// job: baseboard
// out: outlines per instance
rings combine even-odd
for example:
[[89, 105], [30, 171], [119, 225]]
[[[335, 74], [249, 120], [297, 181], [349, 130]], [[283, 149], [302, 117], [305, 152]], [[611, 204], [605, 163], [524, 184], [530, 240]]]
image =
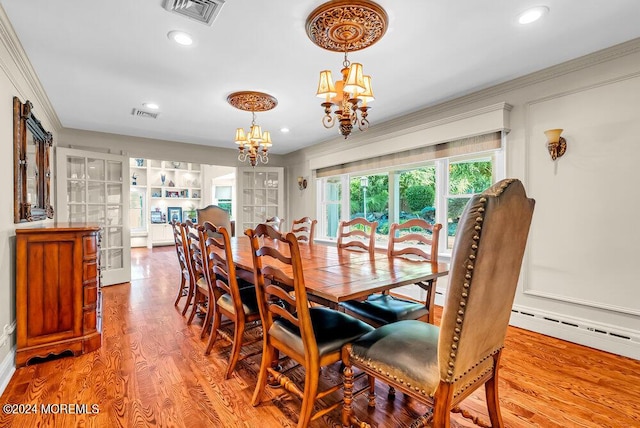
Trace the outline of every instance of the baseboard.
[[10, 381], [12, 376], [15, 371], [15, 364], [16, 348], [14, 345], [10, 350], [3, 360], [0, 364], [0, 395], [2, 395]]
[[519, 306], [515, 305], [512, 310], [510, 325], [579, 344], [627, 357], [640, 360], [640, 331], [621, 328], [616, 326], [595, 322], [588, 320]]

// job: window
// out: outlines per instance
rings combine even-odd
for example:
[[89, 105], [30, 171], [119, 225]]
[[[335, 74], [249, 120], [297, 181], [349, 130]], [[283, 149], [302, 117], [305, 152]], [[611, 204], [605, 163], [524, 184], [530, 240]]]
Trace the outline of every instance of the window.
[[322, 186], [319, 186], [320, 192], [320, 206], [322, 212], [319, 223], [320, 228], [319, 235], [328, 238], [337, 238], [338, 223], [342, 220], [342, 207], [343, 203], [342, 198], [342, 191], [346, 177], [336, 176], [338, 177], [329, 177], [322, 180]]
[[369, 221], [378, 221], [378, 226], [376, 233], [379, 235], [388, 235], [389, 223], [389, 174], [376, 174], [374, 175], [351, 176], [349, 181], [350, 197], [350, 219], [361, 217], [365, 218]]
[[504, 176], [502, 165], [502, 150], [433, 160], [411, 168], [401, 169], [397, 167], [373, 173], [349, 173], [319, 178], [319, 219], [318, 238], [335, 239], [339, 220], [347, 220], [357, 217], [364, 217], [371, 221], [378, 221], [377, 236], [376, 243], [383, 246], [388, 237], [389, 225], [394, 222], [402, 223], [413, 218], [423, 218], [432, 223], [439, 223], [443, 225], [441, 240], [445, 240], [447, 246], [441, 246], [443, 252], [448, 252], [452, 249], [456, 234], [458, 222], [467, 203], [472, 196], [479, 193]]
[[217, 205], [229, 213], [230, 217], [232, 214], [232, 186], [214, 186], [214, 192], [215, 204]]
[[492, 176], [492, 163], [490, 158], [478, 159], [455, 162], [454, 161], [448, 162], [448, 171], [446, 191], [446, 223], [442, 223], [447, 233], [446, 247], [449, 251], [453, 248], [458, 222], [467, 203], [473, 195], [480, 193], [487, 188], [493, 183]]

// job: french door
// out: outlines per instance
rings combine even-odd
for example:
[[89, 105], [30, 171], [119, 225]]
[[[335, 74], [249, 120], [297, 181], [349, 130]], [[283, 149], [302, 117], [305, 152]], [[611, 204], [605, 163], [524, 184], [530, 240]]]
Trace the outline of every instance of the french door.
[[129, 216], [129, 159], [123, 156], [57, 147], [56, 152], [56, 174], [57, 178], [56, 211], [59, 222], [96, 223], [101, 226], [101, 236], [100, 266], [102, 273], [102, 285], [110, 285], [130, 281], [131, 272]]
[[[276, 216], [282, 218], [284, 214], [284, 184], [283, 180], [284, 169], [280, 167], [261, 167], [251, 168], [239, 167], [237, 177], [237, 186], [239, 206], [238, 212], [239, 218], [236, 228], [236, 236], [242, 236], [247, 228], [255, 228], [257, 224], [265, 222], [269, 218]], [[290, 224], [290, 219], [285, 219], [285, 224]], [[287, 230], [287, 226], [282, 226]]]

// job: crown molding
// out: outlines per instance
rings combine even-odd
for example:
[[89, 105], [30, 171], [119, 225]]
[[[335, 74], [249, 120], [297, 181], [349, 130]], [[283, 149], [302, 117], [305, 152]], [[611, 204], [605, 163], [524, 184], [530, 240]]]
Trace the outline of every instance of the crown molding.
[[[11, 60], [20, 74], [21, 75], [17, 76], [11, 72], [11, 64], [5, 63], [5, 58], [0, 56], [0, 64], [9, 79], [23, 99], [29, 99], [37, 108], [38, 112], [43, 112], [37, 115], [42, 119], [42, 115], [46, 116], [48, 122], [52, 125], [56, 132], [62, 129], [62, 125], [30, 61], [27, 56], [3, 7], [0, 5], [0, 40], [9, 54]], [[23, 86], [22, 82], [26, 82], [27, 88]], [[30, 97], [26, 94], [34, 94]]]

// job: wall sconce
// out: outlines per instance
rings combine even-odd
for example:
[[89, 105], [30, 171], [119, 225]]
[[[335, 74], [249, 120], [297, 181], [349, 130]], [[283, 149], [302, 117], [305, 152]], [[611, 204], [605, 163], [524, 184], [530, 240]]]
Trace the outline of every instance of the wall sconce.
[[301, 176], [300, 175], [297, 179], [297, 182], [300, 190], [303, 190], [307, 188], [307, 183], [308, 185], [307, 179]]
[[544, 132], [547, 137], [547, 147], [552, 159], [555, 160], [559, 157], [563, 156], [566, 151], [566, 140], [560, 136], [563, 130], [564, 129], [552, 129]]

